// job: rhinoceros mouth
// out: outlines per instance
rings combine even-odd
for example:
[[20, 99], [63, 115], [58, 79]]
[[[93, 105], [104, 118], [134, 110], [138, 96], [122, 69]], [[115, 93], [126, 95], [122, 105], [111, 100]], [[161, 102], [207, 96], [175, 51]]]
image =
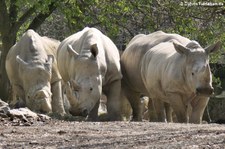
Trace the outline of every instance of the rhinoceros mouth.
[[196, 95], [205, 96], [210, 96], [214, 94], [214, 89], [212, 88], [197, 88], [196, 91]]
[[32, 110], [36, 111], [37, 112], [44, 113], [48, 113], [52, 112], [51, 100], [50, 98], [43, 98], [41, 99], [34, 99], [28, 102], [27, 101], [27, 106]]
[[75, 110], [71, 109], [69, 110], [70, 114], [72, 114], [74, 116], [78, 116], [87, 117], [89, 115], [89, 111], [86, 109], [79, 109]]

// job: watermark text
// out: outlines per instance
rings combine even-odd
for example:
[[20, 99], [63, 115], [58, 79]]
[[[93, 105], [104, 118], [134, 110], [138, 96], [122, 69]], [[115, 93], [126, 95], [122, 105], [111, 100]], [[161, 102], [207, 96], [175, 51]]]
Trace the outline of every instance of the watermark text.
[[221, 2], [181, 2], [180, 5], [183, 6], [189, 6], [187, 7], [194, 6], [222, 6], [225, 4]]

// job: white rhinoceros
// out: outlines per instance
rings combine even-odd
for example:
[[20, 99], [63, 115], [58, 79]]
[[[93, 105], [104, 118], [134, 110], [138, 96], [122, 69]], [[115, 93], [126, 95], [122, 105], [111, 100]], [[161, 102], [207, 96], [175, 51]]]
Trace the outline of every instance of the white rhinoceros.
[[56, 58], [57, 48], [60, 42], [46, 37], [42, 37], [33, 30], [29, 30], [24, 33], [20, 40], [9, 50], [6, 60], [6, 69], [10, 82], [12, 86], [13, 98], [13, 103], [16, 103], [18, 99], [22, 99], [26, 106], [32, 110], [47, 113], [51, 112], [61, 114], [61, 115], [65, 114], [62, 97], [61, 80], [61, 76], [58, 71]]
[[209, 99], [209, 96], [213, 93], [212, 80], [209, 64], [209, 54], [219, 49], [221, 44], [218, 42], [204, 49], [195, 41], [192, 41], [186, 38], [176, 34], [168, 34], [160, 31], [147, 35], [141, 34], [134, 37], [127, 46], [121, 57], [121, 67], [123, 75], [122, 88], [126, 97], [129, 99], [133, 110], [133, 120], [141, 120], [140, 107], [140, 95], [144, 94], [152, 99], [159, 121], [166, 121], [166, 119], [164, 103], [169, 103], [176, 115], [178, 122], [187, 122], [187, 121], [195, 123], [201, 123], [203, 113]]
[[70, 108], [69, 110], [72, 115], [79, 116], [88, 116], [90, 119], [95, 120], [97, 119], [98, 108], [100, 99], [102, 92], [107, 96], [107, 109], [109, 117], [109, 120], [121, 120], [120, 107], [120, 101], [121, 81], [122, 75], [121, 75], [119, 51], [111, 40], [106, 36], [98, 30], [94, 28], [89, 28], [87, 27], [82, 30], [70, 36], [62, 41], [58, 49], [57, 58], [59, 71], [65, 83], [68, 87], [67, 94], [70, 104]]

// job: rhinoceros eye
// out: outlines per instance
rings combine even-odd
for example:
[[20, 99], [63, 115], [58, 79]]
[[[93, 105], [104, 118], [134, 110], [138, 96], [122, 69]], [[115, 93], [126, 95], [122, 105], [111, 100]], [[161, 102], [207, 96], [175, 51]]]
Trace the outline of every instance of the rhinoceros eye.
[[75, 87], [72, 89], [76, 92], [78, 92], [80, 89], [80, 87]]
[[91, 87], [90, 90], [91, 91], [94, 89]]
[[78, 91], [75, 90], [74, 92], [74, 96], [75, 96], [78, 101], [79, 99], [79, 95]]
[[194, 72], [192, 72], [192, 76], [194, 76]]

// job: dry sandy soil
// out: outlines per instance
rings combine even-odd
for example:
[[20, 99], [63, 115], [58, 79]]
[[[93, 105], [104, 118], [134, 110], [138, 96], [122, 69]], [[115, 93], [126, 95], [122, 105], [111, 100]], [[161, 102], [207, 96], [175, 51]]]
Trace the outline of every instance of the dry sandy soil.
[[[146, 148], [187, 148], [225, 148], [225, 125], [213, 124], [203, 124], [199, 125], [193, 124], [161, 123], [143, 122], [90, 122], [68, 121], [58, 120], [54, 119], [50, 120], [33, 122], [32, 124], [20, 123], [22, 124], [9, 122], [0, 119], [0, 148], [6, 149], [25, 148], [39, 148], [64, 148], [68, 149], [73, 148], [90, 148], [103, 149], [108, 148], [112, 149], [119, 148], [139, 148], [137, 149]], [[16, 124], [21, 126], [12, 126]]]

